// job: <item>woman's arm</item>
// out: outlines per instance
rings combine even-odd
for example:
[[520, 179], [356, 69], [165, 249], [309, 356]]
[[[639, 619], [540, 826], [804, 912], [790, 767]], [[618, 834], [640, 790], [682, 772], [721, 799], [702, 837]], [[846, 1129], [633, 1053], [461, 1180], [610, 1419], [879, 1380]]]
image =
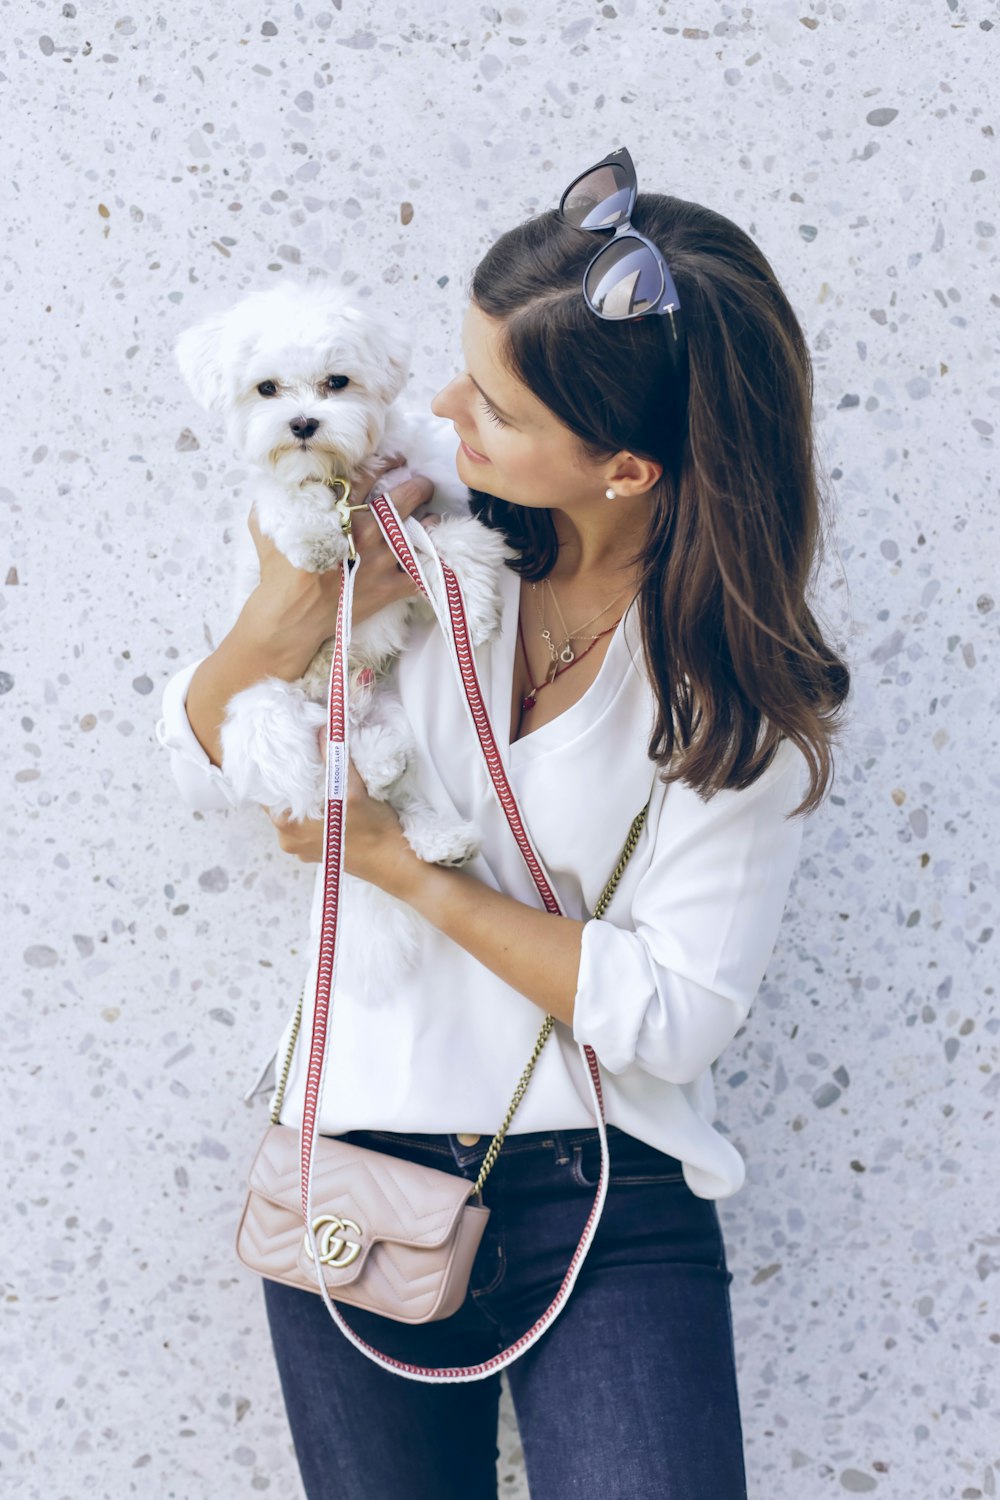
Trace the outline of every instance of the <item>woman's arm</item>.
[[[293, 567], [259, 528], [254, 511], [247, 520], [260, 562], [260, 582], [244, 606], [233, 628], [211, 654], [186, 664], [167, 681], [161, 697], [161, 715], [155, 724], [156, 740], [170, 752], [172, 774], [185, 804], [193, 810], [224, 810], [241, 805], [241, 799], [223, 771], [220, 732], [229, 700], [238, 692], [268, 675], [294, 680], [302, 674], [320, 644], [333, 633], [339, 599], [340, 569], [316, 575]], [[355, 595], [355, 619], [359, 621], [393, 601], [413, 593], [416, 587], [398, 566], [373, 517], [361, 513], [354, 518], [354, 536], [366, 566], [359, 572]], [[434, 493], [430, 481], [418, 475], [391, 485], [389, 495], [405, 519]], [[372, 486], [356, 485], [354, 493], [361, 500]], [[382, 465], [386, 472], [398, 458]]]
[[[540, 910], [501, 893], [460, 869], [430, 864], [418, 858], [406, 840], [395, 812], [387, 803], [371, 798], [353, 762], [349, 762], [344, 869], [407, 903], [506, 982], [560, 1019], [571, 1024], [584, 923]], [[322, 860], [324, 831], [323, 820], [290, 821], [287, 812], [276, 816], [267, 813], [278, 830], [281, 847], [309, 863]], [[318, 734], [322, 754], [326, 753], [325, 725]]]
[[461, 869], [427, 864], [418, 860], [392, 893], [408, 903], [438, 929], [517, 991], [566, 1024], [572, 1026], [585, 922], [531, 907], [494, 889]]
[[299, 644], [293, 636], [286, 641], [269, 628], [261, 601], [252, 593], [233, 627], [214, 651], [200, 662], [188, 683], [185, 707], [190, 725], [212, 764], [221, 768], [222, 756], [220, 732], [228, 702], [239, 692], [267, 676], [276, 676], [291, 682], [300, 677], [314, 652], [308, 644]]
[[176, 671], [166, 684], [161, 695], [161, 713], [155, 724], [155, 733], [158, 741], [169, 753], [172, 774], [185, 805], [194, 811], [225, 810], [240, 804], [239, 795], [219, 766], [213, 763], [192, 729], [185, 706], [187, 690], [193, 675], [204, 658], [197, 658]]
[[[632, 896], [626, 927], [617, 927], [611, 917], [583, 922], [539, 910], [494, 890], [465, 871], [423, 863], [409, 848], [393, 808], [370, 797], [352, 764], [349, 772], [344, 867], [404, 901], [513, 988], [573, 1028], [574, 1039], [592, 1045], [603, 1066], [617, 1074], [634, 1065], [676, 1084], [694, 1081], [721, 1053], [745, 1020], [773, 950], [802, 838], [802, 819], [784, 816], [801, 800], [804, 759], [794, 745], [785, 740], [768, 770], [749, 789], [721, 791], [706, 803], [684, 784], [675, 783], [661, 800], [651, 859]], [[307, 860], [322, 858], [323, 824], [318, 821], [292, 824], [279, 817], [283, 846]]]
[[692, 789], [678, 782], [668, 788], [650, 829], [654, 849], [626, 909], [585, 925], [573, 1017], [573, 1038], [592, 1046], [604, 1068], [617, 1074], [633, 1066], [681, 1086], [696, 1081], [723, 1052], [745, 1021], [774, 950], [803, 837], [803, 819], [786, 817], [802, 798], [807, 768], [804, 756], [789, 740], [782, 741], [768, 770], [748, 788], [720, 790], [706, 804]]
[[[223, 764], [220, 732], [228, 702], [238, 692], [269, 675], [297, 681], [322, 644], [334, 633], [340, 586], [340, 568], [316, 574], [294, 567], [259, 528], [254, 511], [247, 520], [259, 558], [260, 581], [249, 597], [232, 629], [214, 651], [201, 661], [189, 682], [186, 701], [187, 716], [195, 735], [216, 768]], [[359, 622], [395, 600], [414, 594], [417, 586], [399, 569], [373, 518], [367, 515], [354, 517], [354, 538], [366, 564], [359, 572], [353, 618]], [[434, 494], [430, 480], [413, 476], [388, 491], [404, 519]], [[364, 499], [375, 481], [354, 487], [357, 498]], [[394, 460], [383, 465], [381, 473], [399, 464]]]

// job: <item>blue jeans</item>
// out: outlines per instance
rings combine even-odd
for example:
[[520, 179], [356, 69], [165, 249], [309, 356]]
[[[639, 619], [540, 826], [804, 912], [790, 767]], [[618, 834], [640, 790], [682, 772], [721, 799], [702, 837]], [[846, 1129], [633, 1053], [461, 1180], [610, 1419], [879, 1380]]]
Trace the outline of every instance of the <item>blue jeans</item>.
[[[602, 1219], [566, 1305], [533, 1346], [507, 1367], [532, 1500], [746, 1500], [746, 1486], [725, 1249], [715, 1202], [690, 1192], [678, 1160], [609, 1125], [611, 1173]], [[427, 1384], [385, 1371], [354, 1347], [335, 1326], [320, 1295], [265, 1279], [263, 1285], [272, 1342], [301, 1477], [309, 1500], [497, 1500], [499, 1374], [471, 1382]], [[601, 1163], [597, 1130], [593, 1128], [508, 1135], [485, 1185], [483, 1201], [492, 1209], [462, 1307], [448, 1318], [412, 1326], [340, 1303], [346, 1322], [382, 1352], [427, 1366], [466, 1365], [485, 1360], [527, 1331], [549, 1304], [562, 1281], [592, 1203]], [[358, 1130], [340, 1138], [475, 1179], [491, 1136], [465, 1147], [452, 1134], [407, 1134]]]

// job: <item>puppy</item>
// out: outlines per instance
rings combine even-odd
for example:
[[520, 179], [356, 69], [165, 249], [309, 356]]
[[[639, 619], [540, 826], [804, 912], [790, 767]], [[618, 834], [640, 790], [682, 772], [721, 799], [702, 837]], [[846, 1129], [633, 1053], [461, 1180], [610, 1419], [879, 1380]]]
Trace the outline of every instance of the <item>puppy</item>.
[[[305, 282], [282, 281], [187, 329], [177, 339], [176, 356], [184, 380], [201, 406], [224, 417], [228, 438], [253, 473], [251, 494], [261, 530], [296, 567], [317, 573], [339, 566], [349, 547], [338, 502], [347, 484], [372, 476], [380, 456], [404, 452], [412, 469], [433, 480], [434, 545], [460, 578], [473, 644], [494, 638], [500, 626], [500, 570], [511, 551], [502, 538], [468, 514], [468, 492], [455, 475], [452, 434], [445, 455], [441, 422], [402, 411], [397, 401], [408, 375], [409, 342], [387, 318], [359, 306], [322, 274]], [[415, 597], [396, 602], [354, 626], [348, 658], [350, 754], [371, 795], [394, 806], [413, 851], [430, 862], [461, 865], [479, 851], [479, 833], [470, 822], [440, 817], [421, 795], [412, 735], [399, 699], [386, 682], [386, 672], [406, 641], [412, 614], [434, 615], [426, 601]], [[300, 819], [324, 816], [325, 779], [316, 730], [326, 719], [333, 640], [326, 641], [297, 683], [269, 676], [231, 698], [220, 733], [224, 771], [242, 799]], [[373, 999], [418, 952], [423, 918], [375, 886], [345, 875], [338, 926], [341, 960]], [[250, 533], [242, 534], [234, 596], [234, 619], [260, 577]], [[437, 588], [436, 569], [425, 569], [430, 587]]]

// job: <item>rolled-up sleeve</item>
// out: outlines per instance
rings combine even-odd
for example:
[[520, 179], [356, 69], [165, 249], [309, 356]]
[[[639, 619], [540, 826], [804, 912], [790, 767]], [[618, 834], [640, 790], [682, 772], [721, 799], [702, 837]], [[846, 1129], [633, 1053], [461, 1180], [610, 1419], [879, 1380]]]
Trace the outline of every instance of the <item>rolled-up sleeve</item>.
[[630, 907], [584, 924], [573, 1020], [573, 1038], [592, 1047], [603, 1067], [616, 1074], [635, 1066], [676, 1085], [695, 1081], [723, 1051], [745, 1020], [774, 948], [801, 844], [803, 818], [784, 816], [801, 801], [805, 785], [805, 760], [798, 748], [785, 739], [767, 771], [748, 789], [720, 791], [706, 802], [682, 783], [671, 784], [662, 796], [651, 859], [634, 892]]
[[171, 769], [182, 798], [189, 807], [196, 810], [226, 809], [240, 805], [240, 798], [223, 771], [212, 762], [191, 727], [186, 708], [187, 686], [204, 657], [187, 664], [170, 678], [164, 688], [161, 701], [161, 715], [155, 723], [156, 740], [169, 752]]

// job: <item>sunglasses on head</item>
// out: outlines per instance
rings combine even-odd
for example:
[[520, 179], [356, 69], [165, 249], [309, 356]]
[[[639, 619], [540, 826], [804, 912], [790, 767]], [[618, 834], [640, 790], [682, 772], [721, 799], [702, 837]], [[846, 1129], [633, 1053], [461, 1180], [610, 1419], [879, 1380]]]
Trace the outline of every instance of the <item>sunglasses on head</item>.
[[598, 316], [611, 321], [631, 320], [648, 315], [668, 314], [675, 343], [680, 339], [675, 314], [681, 310], [678, 293], [666, 261], [656, 246], [632, 227], [630, 219], [637, 197], [637, 182], [634, 165], [627, 149], [622, 146], [577, 177], [563, 193], [556, 213], [565, 223], [584, 231], [615, 231], [612, 239], [594, 254], [583, 275], [583, 296], [589, 308]]

